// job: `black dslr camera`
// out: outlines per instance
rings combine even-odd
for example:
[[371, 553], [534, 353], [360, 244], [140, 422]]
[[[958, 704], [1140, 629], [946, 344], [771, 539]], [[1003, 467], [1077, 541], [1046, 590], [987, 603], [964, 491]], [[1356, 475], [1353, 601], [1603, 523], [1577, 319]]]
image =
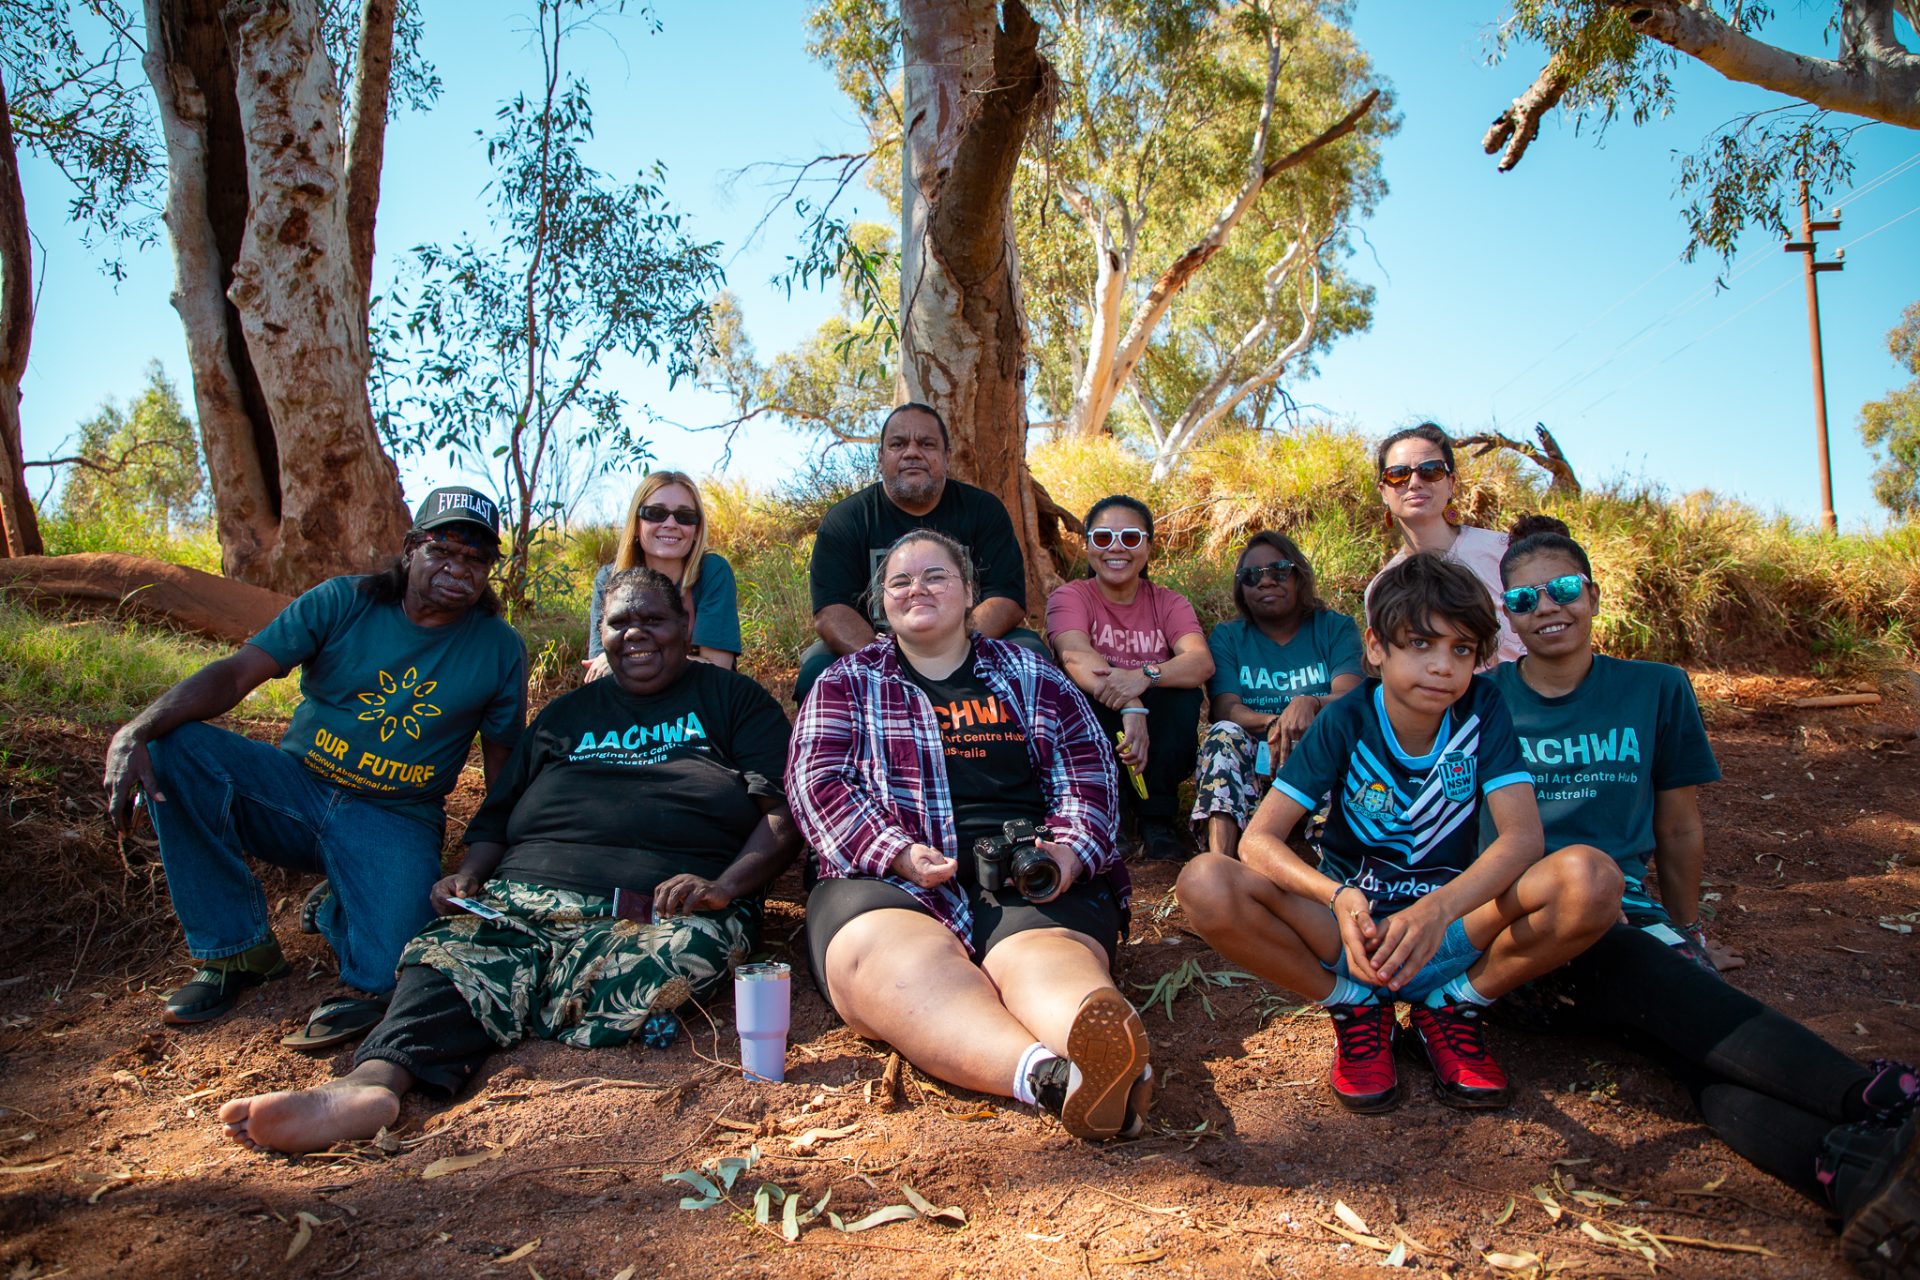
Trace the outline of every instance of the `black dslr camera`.
[[983, 891], [996, 892], [1012, 886], [1031, 902], [1051, 898], [1059, 888], [1061, 879], [1060, 867], [1049, 854], [1038, 848], [1036, 842], [1044, 833], [1027, 820], [1013, 820], [1003, 823], [1001, 836], [978, 838], [974, 845], [975, 880]]

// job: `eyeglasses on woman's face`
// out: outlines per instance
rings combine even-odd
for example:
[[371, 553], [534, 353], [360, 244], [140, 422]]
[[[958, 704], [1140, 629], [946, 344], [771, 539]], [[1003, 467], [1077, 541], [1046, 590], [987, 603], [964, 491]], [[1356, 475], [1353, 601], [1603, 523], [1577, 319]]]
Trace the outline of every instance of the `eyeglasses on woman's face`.
[[1094, 550], [1107, 550], [1117, 544], [1125, 550], [1135, 550], [1150, 539], [1145, 529], [1133, 528], [1114, 529], [1106, 527], [1097, 527], [1087, 530], [1087, 541]]
[[1559, 576], [1540, 584], [1508, 588], [1503, 592], [1503, 602], [1509, 614], [1522, 615], [1532, 613], [1538, 607], [1543, 591], [1555, 604], [1568, 605], [1579, 599], [1589, 580], [1585, 575], [1576, 573]]
[[1452, 474], [1452, 467], [1442, 459], [1431, 459], [1415, 464], [1396, 464], [1382, 468], [1379, 481], [1392, 489], [1405, 489], [1416, 476], [1425, 483], [1431, 485]]
[[939, 594], [947, 591], [960, 582], [960, 575], [951, 569], [935, 566], [914, 574], [902, 572], [892, 575], [883, 582], [883, 589], [887, 596], [897, 599], [905, 597], [911, 593], [917, 584], [932, 593]]
[[1256, 587], [1270, 580], [1276, 585], [1284, 581], [1293, 573], [1295, 566], [1293, 562], [1284, 558], [1264, 564], [1244, 566], [1238, 569], [1235, 576], [1238, 583], [1246, 587]]
[[698, 511], [690, 507], [669, 507], [658, 504], [650, 504], [642, 507], [639, 513], [642, 521], [652, 524], [664, 524], [670, 519], [675, 523], [685, 527], [695, 527], [699, 525], [701, 518]]

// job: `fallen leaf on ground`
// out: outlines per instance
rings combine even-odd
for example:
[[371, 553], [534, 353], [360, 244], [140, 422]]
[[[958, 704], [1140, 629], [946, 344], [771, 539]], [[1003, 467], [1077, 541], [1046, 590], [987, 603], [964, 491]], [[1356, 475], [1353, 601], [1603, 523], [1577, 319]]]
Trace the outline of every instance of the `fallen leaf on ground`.
[[504, 1151], [500, 1148], [488, 1148], [476, 1152], [439, 1158], [427, 1166], [421, 1173], [421, 1179], [432, 1179], [463, 1171], [499, 1157]]
[[541, 1245], [541, 1238], [535, 1238], [503, 1256], [493, 1260], [489, 1265], [500, 1266], [514, 1262], [526, 1257], [534, 1252]]
[[1163, 1260], [1167, 1256], [1164, 1250], [1156, 1248], [1129, 1255], [1102, 1260], [1111, 1265], [1139, 1265]]
[[854, 1122], [837, 1129], [819, 1128], [812, 1128], [797, 1137], [788, 1139], [790, 1149], [796, 1151], [811, 1151], [821, 1142], [850, 1136], [859, 1130], [859, 1122]]
[[313, 1237], [313, 1228], [321, 1224], [321, 1220], [315, 1215], [306, 1211], [299, 1211], [296, 1216], [296, 1233], [287, 1250], [284, 1261], [291, 1262], [296, 1258], [308, 1247]]
[[64, 1159], [57, 1159], [49, 1161], [31, 1164], [8, 1166], [0, 1166], [0, 1175], [22, 1175], [46, 1171], [55, 1168], [64, 1163]]
[[897, 1221], [909, 1221], [918, 1219], [921, 1215], [909, 1205], [897, 1204], [876, 1210], [851, 1223], [844, 1222], [835, 1214], [829, 1213], [828, 1217], [837, 1230], [847, 1233], [856, 1233]]
[[967, 1214], [958, 1206], [950, 1206], [943, 1208], [937, 1208], [908, 1184], [902, 1183], [902, 1190], [908, 1201], [922, 1216], [957, 1226], [964, 1226], [967, 1222]]
[[1336, 1200], [1333, 1207], [1334, 1213], [1340, 1220], [1359, 1233], [1371, 1235], [1372, 1231], [1363, 1218], [1342, 1200]]
[[1503, 1270], [1525, 1270], [1540, 1267], [1541, 1259], [1536, 1255], [1529, 1252], [1510, 1253], [1502, 1252], [1491, 1252], [1483, 1255], [1486, 1262], [1492, 1267]]

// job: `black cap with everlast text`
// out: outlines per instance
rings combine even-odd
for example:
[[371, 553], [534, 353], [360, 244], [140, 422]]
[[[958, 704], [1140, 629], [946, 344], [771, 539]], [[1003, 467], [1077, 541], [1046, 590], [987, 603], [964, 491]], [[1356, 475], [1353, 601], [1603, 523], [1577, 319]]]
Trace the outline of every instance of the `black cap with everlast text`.
[[451, 486], [431, 490], [416, 510], [413, 528], [422, 532], [457, 524], [476, 526], [498, 541], [498, 505], [494, 500], [471, 488], [460, 486]]

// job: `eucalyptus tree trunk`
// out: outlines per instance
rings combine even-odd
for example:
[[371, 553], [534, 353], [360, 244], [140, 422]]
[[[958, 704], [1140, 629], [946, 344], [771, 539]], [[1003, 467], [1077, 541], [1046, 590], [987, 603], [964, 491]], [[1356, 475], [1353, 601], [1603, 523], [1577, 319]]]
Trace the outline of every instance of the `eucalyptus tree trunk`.
[[1027, 329], [1020, 292], [1010, 197], [1017, 161], [1052, 72], [1037, 50], [1038, 28], [1020, 0], [1005, 0], [1003, 24], [996, 0], [901, 0], [906, 132], [903, 170], [901, 351], [905, 396], [938, 408], [953, 434], [953, 472], [996, 494], [1009, 510], [1026, 559], [1029, 607], [1040, 608], [1053, 570], [1040, 529], [1047, 501], [1035, 490], [1025, 461]]
[[[395, 555], [409, 522], [393, 465], [380, 448], [369, 401], [366, 285], [357, 261], [338, 93], [315, 0], [146, 0], [149, 76], [155, 88], [168, 156], [169, 186], [165, 214], [177, 264], [174, 303], [185, 328], [198, 415], [206, 446], [224, 571], [231, 577], [295, 593], [333, 575], [374, 570]], [[372, 201], [361, 200], [362, 243], [370, 252]], [[376, 127], [384, 118], [384, 100], [377, 121], [363, 114], [356, 127]]]
[[33, 319], [30, 242], [26, 212], [4, 83], [0, 83], [0, 558], [40, 554], [43, 549], [33, 504], [26, 484], [20, 412], [20, 383], [27, 365]]

